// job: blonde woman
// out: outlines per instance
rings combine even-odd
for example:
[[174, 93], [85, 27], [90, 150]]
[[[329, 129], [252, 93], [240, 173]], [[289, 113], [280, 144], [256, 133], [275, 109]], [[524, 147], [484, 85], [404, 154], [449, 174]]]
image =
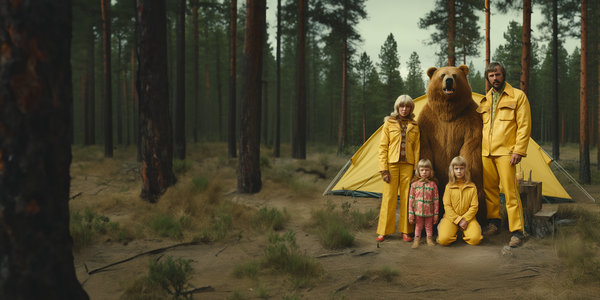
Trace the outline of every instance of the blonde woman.
[[394, 110], [390, 116], [385, 117], [381, 135], [378, 160], [384, 187], [377, 231], [378, 235], [376, 240], [380, 242], [385, 240], [386, 236], [396, 232], [395, 223], [396, 209], [398, 198], [400, 199], [400, 209], [398, 227], [397, 231], [402, 233], [403, 239], [408, 242], [412, 241], [410, 234], [414, 230], [413, 225], [408, 222], [408, 202], [410, 186], [410, 182], [419, 160], [420, 146], [420, 132], [417, 123], [414, 119], [414, 101], [409, 95], [400, 95], [394, 105]]
[[443, 197], [443, 202], [445, 210], [444, 216], [438, 228], [438, 243], [445, 246], [449, 245], [457, 239], [456, 233], [459, 229], [463, 231], [463, 240], [467, 243], [473, 245], [477, 245], [482, 241], [481, 227], [475, 218], [478, 210], [478, 204], [477, 189], [474, 183], [470, 179], [467, 162], [462, 156], [457, 156], [451, 161], [448, 172], [449, 178]]

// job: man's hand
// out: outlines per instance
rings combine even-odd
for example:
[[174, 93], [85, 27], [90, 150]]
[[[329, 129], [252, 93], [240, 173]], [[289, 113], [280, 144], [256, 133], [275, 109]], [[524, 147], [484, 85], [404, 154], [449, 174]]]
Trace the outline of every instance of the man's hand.
[[460, 224], [458, 224], [460, 228], [462, 231], [466, 230], [467, 226], [468, 226], [468, 222], [464, 219], [463, 219], [458, 223]]
[[514, 153], [511, 155], [510, 162], [511, 165], [515, 165], [517, 164], [521, 161], [522, 157], [521, 155]]
[[390, 181], [390, 175], [388, 170], [385, 170], [381, 172], [382, 180], [387, 183], [391, 182]]

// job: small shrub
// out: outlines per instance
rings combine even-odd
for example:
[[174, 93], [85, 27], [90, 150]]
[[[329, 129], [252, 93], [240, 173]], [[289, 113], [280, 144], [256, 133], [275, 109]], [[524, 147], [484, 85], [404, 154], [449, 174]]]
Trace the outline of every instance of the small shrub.
[[232, 296], [227, 298], [227, 300], [244, 300], [245, 298], [241, 295], [239, 291], [234, 291], [233, 295]]
[[386, 266], [383, 266], [379, 273], [380, 273], [381, 277], [385, 278], [388, 281], [392, 281], [393, 278], [399, 276], [399, 270], [396, 268], [391, 267], [388, 265], [384, 265]]
[[267, 299], [268, 297], [268, 290], [265, 288], [261, 286], [260, 286], [258, 287], [257, 288], [257, 297], [263, 299]]
[[148, 277], [150, 281], [156, 284], [173, 296], [173, 299], [179, 299], [179, 297], [183, 297], [182, 293], [193, 286], [189, 282], [192, 277], [193, 268], [189, 264], [193, 261], [190, 259], [188, 260], [180, 258], [173, 260], [171, 256], [168, 256], [163, 263], [152, 260], [149, 262], [148, 269]]
[[199, 192], [203, 192], [207, 187], [209, 182], [209, 179], [205, 177], [194, 177], [192, 180], [192, 182], [195, 187]]
[[348, 247], [352, 245], [354, 241], [354, 236], [345, 225], [341, 219], [336, 217], [338, 215], [333, 215], [328, 225], [324, 230], [319, 232], [319, 236], [321, 243], [325, 248], [330, 249], [336, 249]]
[[150, 281], [147, 275], [130, 281], [125, 281], [121, 283], [121, 288], [125, 291], [121, 294], [120, 299], [125, 300], [160, 300], [168, 298], [168, 293], [159, 286]]
[[157, 232], [159, 236], [165, 237], [169, 237], [177, 239], [181, 239], [183, 237], [182, 228], [182, 224], [174, 219], [174, 217], [168, 215], [158, 214], [150, 221], [149, 227]]
[[76, 212], [72, 212], [70, 215], [70, 230], [73, 241], [73, 249], [79, 249], [92, 244], [97, 234], [102, 234], [100, 235], [116, 233], [113, 229], [119, 227], [119, 223], [115, 222], [109, 222], [109, 218], [95, 212], [90, 208], [86, 207], [83, 214]]
[[375, 217], [376, 213], [373, 209], [369, 209], [369, 210], [363, 213], [357, 210], [351, 212], [351, 216], [354, 221], [354, 225], [356, 229], [365, 229], [370, 227], [372, 222]]
[[261, 156], [260, 159], [259, 165], [261, 170], [269, 169], [271, 168], [271, 164], [269, 158], [265, 156]]
[[176, 159], [174, 160], [173, 161], [173, 172], [177, 174], [184, 174], [191, 170], [193, 165], [192, 166], [192, 162], [185, 160], [180, 160]]
[[283, 228], [284, 223], [288, 221], [290, 217], [285, 208], [282, 212], [275, 208], [271, 208], [263, 207], [252, 217], [252, 223], [255, 228], [266, 229], [279, 230]]

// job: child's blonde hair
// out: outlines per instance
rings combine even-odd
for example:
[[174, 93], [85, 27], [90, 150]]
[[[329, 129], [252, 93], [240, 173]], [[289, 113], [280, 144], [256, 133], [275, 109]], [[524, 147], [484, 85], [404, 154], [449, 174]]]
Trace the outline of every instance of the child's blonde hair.
[[[420, 180], [424, 179], [428, 179], [428, 180], [434, 177], [434, 172], [431, 161], [427, 159], [422, 159], [418, 162], [417, 167], [417, 176]], [[429, 168], [430, 170], [430, 176], [427, 178], [422, 178], [420, 174], [420, 168]]]
[[470, 173], [468, 167], [467, 162], [465, 158], [461, 156], [458, 156], [454, 158], [453, 159], [450, 163], [448, 172], [449, 180], [448, 184], [454, 184], [456, 180], [456, 178], [453, 170], [455, 166], [463, 166], [465, 169], [464, 181], [466, 183], [470, 182]]
[[392, 118], [397, 118], [399, 114], [398, 110], [400, 106], [407, 106], [411, 108], [411, 109], [410, 113], [408, 117], [410, 120], [414, 120], [415, 114], [414, 116], [414, 111], [415, 105], [413, 100], [410, 96], [406, 95], [400, 95], [396, 100], [394, 106], [394, 110], [390, 115], [385, 118], [385, 121], [391, 117]]

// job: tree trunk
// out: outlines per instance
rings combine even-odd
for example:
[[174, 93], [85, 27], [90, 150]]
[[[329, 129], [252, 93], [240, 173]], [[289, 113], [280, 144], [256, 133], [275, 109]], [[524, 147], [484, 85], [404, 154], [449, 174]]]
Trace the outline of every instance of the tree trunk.
[[[531, 0], [523, 0], [523, 23], [522, 27], [523, 31], [522, 40], [521, 68], [520, 89], [527, 95], [529, 95], [529, 80], [531, 56], [531, 12], [532, 14]], [[533, 99], [529, 99], [531, 103]]]
[[[600, 170], [600, 122], [598, 119], [600, 119], [600, 61], [599, 59], [598, 66], [598, 110], [597, 129], [597, 169]], [[600, 57], [600, 41], [598, 41], [598, 54]], [[598, 37], [600, 40], [600, 26], [598, 26]], [[600, 0], [598, 3], [598, 11], [600, 11]]]
[[175, 112], [176, 116], [174, 124], [175, 124], [175, 129], [174, 133], [175, 141], [174, 158], [181, 160], [186, 158], [185, 122], [185, 12], [186, 0], [179, 0], [177, 22], [176, 24], [177, 28], [177, 68], [176, 99]]
[[198, 122], [199, 82], [199, 59], [198, 20], [198, 0], [192, 0], [191, 3], [192, 7], [193, 19], [193, 64], [194, 68], [193, 91], [194, 114], [193, 125], [193, 139], [194, 143], [198, 143]]
[[93, 26], [91, 26], [90, 31], [89, 58], [88, 56], [88, 81], [88, 87], [87, 91], [88, 99], [87, 103], [88, 105], [88, 129], [89, 145], [95, 145], [95, 35], [93, 31]]
[[[486, 24], [485, 32], [486, 54], [486, 65], [485, 63], [486, 69], [489, 64], [490, 64], [491, 60], [490, 53], [490, 13], [491, 13], [490, 0], [485, 0], [485, 8]], [[487, 78], [484, 78], [485, 84], [485, 92], [487, 93], [491, 87], [489, 82], [488, 82]]]
[[222, 92], [221, 75], [220, 70], [221, 62], [220, 45], [219, 41], [220, 37], [220, 29], [216, 28], [215, 33], [215, 43], [216, 63], [215, 61], [216, 67], [217, 94], [218, 116], [217, 115], [218, 127], [218, 141], [222, 141], [223, 132], [222, 131]]
[[103, 48], [104, 70], [103, 82], [104, 100], [103, 114], [104, 126], [104, 144], [105, 152], [104, 156], [108, 158], [113, 158], [113, 135], [112, 112], [112, 90], [111, 67], [111, 31], [110, 27], [111, 23], [110, 12], [110, 1], [106, 0], [101, 0], [102, 7], [103, 29]]
[[588, 80], [588, 9], [588, 0], [581, 0], [581, 65], [580, 88], [580, 157], [579, 178], [580, 182], [587, 184], [591, 183], [591, 179], [589, 149], [589, 135], [588, 90], [587, 86]]
[[280, 82], [281, 76], [280, 70], [281, 64], [281, 0], [277, 0], [277, 29], [276, 62], [276, 97], [275, 120], [275, 125], [273, 155], [276, 158], [280, 157], [280, 113], [281, 109], [280, 106], [281, 100], [280, 95], [281, 80]]
[[71, 43], [72, 22], [71, 1], [66, 0], [48, 1], [0, 1], [0, 43], [2, 47], [0, 54], [0, 129], [0, 215], [2, 219], [0, 229], [0, 260], [2, 264], [0, 275], [0, 299], [90, 299], [76, 277], [72, 249], [73, 242], [69, 230], [69, 205], [71, 152], [69, 115], [72, 102]]
[[116, 104], [117, 138], [117, 145], [123, 145], [123, 137], [122, 114], [122, 107], [121, 103], [125, 99], [121, 100], [121, 93], [120, 89], [121, 73], [120, 71], [121, 67], [121, 51], [122, 47], [120, 38], [117, 38], [117, 60], [116, 81], [116, 99], [115, 106]]
[[[138, 40], [139, 34], [139, 20], [137, 17], [137, 1], [132, 1], [135, 20], [134, 32], [135, 34], [133, 38], [134, 40], [132, 50], [132, 64], [132, 98], [134, 110], [134, 123], [135, 141], [137, 145], [137, 154], [136, 161], [142, 163], [142, 151], [140, 127], [140, 123], [139, 94], [141, 82], [139, 76], [139, 65], [137, 73], [135, 72], [134, 63], [135, 60], [134, 55], [136, 56], [139, 64], [139, 44]], [[138, 78], [134, 79], [134, 74], [136, 74]]]
[[209, 45], [208, 43], [209, 29], [208, 16], [207, 12], [208, 8], [205, 8], [205, 19], [204, 17], [205, 23], [204, 37], [205, 43], [205, 54], [204, 58], [205, 62], [206, 91], [205, 100], [205, 110], [204, 108], [205, 113], [204, 120], [205, 124], [204, 131], [207, 140], [210, 140], [211, 126], [210, 100], [209, 95], [210, 97], [210, 74], [208, 62]]
[[299, 14], [298, 18], [299, 26], [299, 65], [298, 92], [296, 125], [297, 135], [294, 135], [293, 140], [294, 142], [292, 146], [292, 157], [296, 159], [306, 159], [306, 81], [306, 32], [305, 3], [306, 0], [299, 0]]
[[247, 0], [247, 9], [245, 39], [243, 55], [242, 80], [242, 107], [239, 168], [237, 190], [240, 193], [254, 193], [259, 192], [262, 186], [260, 166], [260, 133], [261, 105], [260, 100], [261, 92], [262, 70], [264, 35], [264, 23], [266, 20], [266, 0]]
[[231, 13], [230, 26], [230, 52], [229, 97], [228, 127], [228, 155], [229, 159], [237, 157], [236, 132], [236, 55], [236, 45], [237, 11], [237, 0], [231, 0], [231, 5], [230, 9]]
[[339, 124], [339, 141], [337, 155], [342, 156], [345, 145], [346, 132], [347, 108], [347, 52], [347, 42], [345, 38], [343, 41], [342, 53], [343, 57], [342, 76], [342, 95], [340, 111]]
[[558, 96], [559, 84], [558, 80], [559, 76], [558, 69], [558, 21], [557, 16], [558, 12], [557, 5], [558, 0], [553, 0], [552, 32], [553, 40], [553, 88], [552, 90], [553, 94], [552, 119], [555, 120], [552, 124], [552, 136], [553, 140], [552, 155], [555, 160], [560, 160], [560, 151], [559, 144], [560, 140], [559, 131], [559, 125], [557, 121], [559, 118], [558, 114], [559, 108]]
[[448, 66], [455, 66], [455, 59], [456, 61], [455, 52], [454, 40], [455, 30], [455, 0], [449, 0], [450, 9], [449, 20], [448, 44]]
[[127, 146], [130, 144], [130, 130], [129, 111], [129, 107], [127, 104], [127, 93], [126, 89], [127, 83], [127, 79], [126, 77], [125, 70], [123, 67], [122, 72], [122, 78], [123, 100], [122, 102], [125, 108], [125, 125], [126, 123], [125, 130], [125, 142]]
[[561, 142], [561, 146], [564, 146], [566, 138], [566, 134], [565, 119], [565, 113], [563, 109], [562, 113], [562, 117], [561, 119], [562, 127]]
[[89, 123], [88, 119], [89, 117], [88, 100], [89, 102], [88, 89], [88, 74], [82, 71], [83, 75], [81, 77], [81, 118], [81, 126], [83, 143], [84, 147], [89, 145], [89, 131], [88, 127]]
[[140, 128], [142, 151], [142, 174], [143, 184], [141, 194], [141, 198], [152, 203], [156, 202], [165, 191], [177, 181], [172, 169], [173, 145], [171, 135], [171, 123], [169, 111], [169, 95], [167, 83], [166, 17], [164, 12], [166, 8], [165, 0], [137, 0], [138, 9], [136, 14], [139, 54], [138, 66], [140, 86], [145, 87], [139, 90]]

